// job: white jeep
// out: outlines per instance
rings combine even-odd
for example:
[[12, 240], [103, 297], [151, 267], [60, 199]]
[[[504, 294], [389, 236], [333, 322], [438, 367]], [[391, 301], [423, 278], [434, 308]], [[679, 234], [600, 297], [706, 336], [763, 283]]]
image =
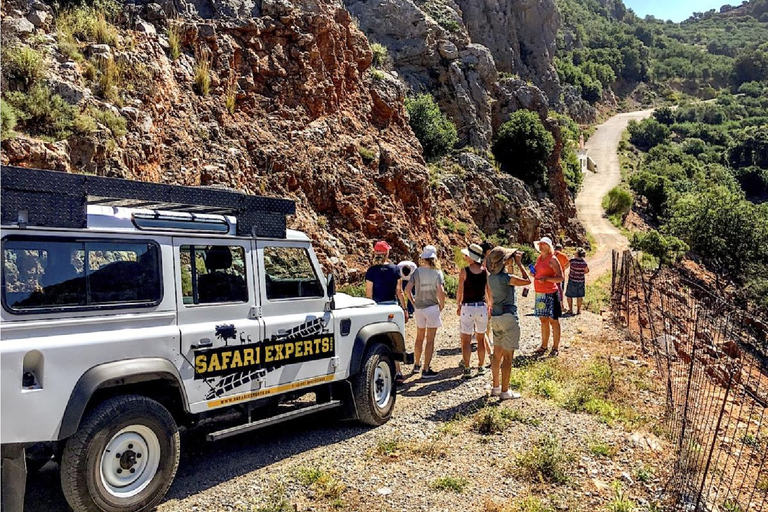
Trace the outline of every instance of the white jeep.
[[[174, 186], [10, 167], [2, 167], [2, 305], [0, 440], [2, 444], [3, 510], [23, 510], [26, 468], [54, 458], [60, 462], [62, 489], [73, 510], [120, 512], [149, 510], [159, 503], [172, 483], [179, 463], [180, 429], [225, 411], [242, 419], [239, 424], [207, 433], [212, 441], [323, 410], [337, 409], [339, 417], [352, 417], [370, 425], [379, 425], [391, 418], [396, 396], [394, 362], [405, 360], [403, 311], [397, 306], [379, 306], [369, 300], [334, 293], [333, 276], [324, 277], [306, 234], [285, 229], [285, 217], [296, 208], [291, 201], [252, 196], [224, 190]], [[316, 400], [294, 401], [293, 407], [279, 403], [312, 393]]]

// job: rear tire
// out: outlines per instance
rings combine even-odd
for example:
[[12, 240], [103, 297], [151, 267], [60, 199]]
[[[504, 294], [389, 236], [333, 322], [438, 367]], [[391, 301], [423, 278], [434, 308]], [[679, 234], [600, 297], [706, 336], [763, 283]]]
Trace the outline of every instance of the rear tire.
[[166, 408], [156, 401], [142, 396], [128, 395], [112, 398], [98, 405], [86, 415], [78, 430], [66, 443], [61, 462], [61, 479], [63, 492], [69, 504], [75, 512], [137, 512], [154, 508], [163, 498], [174, 479], [179, 462], [180, 444], [178, 428], [173, 418]]
[[396, 397], [395, 368], [391, 352], [386, 346], [377, 343], [368, 349], [360, 371], [352, 380], [354, 399], [359, 419], [362, 423], [373, 426], [378, 426], [387, 422], [390, 418], [394, 408]]

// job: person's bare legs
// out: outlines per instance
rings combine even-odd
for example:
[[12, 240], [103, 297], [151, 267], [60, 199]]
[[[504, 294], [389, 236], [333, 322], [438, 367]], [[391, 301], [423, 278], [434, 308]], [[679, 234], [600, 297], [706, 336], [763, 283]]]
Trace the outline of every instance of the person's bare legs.
[[485, 333], [475, 333], [477, 341], [477, 345], [478, 359], [479, 360], [478, 367], [480, 368], [484, 367], [485, 363], [486, 353], [486, 348]]
[[426, 328], [417, 328], [416, 337], [415, 341], [414, 352], [414, 364], [419, 365], [421, 361], [421, 357], [423, 349], [423, 344]]
[[514, 350], [503, 350], [503, 357], [501, 363], [501, 388], [502, 393], [508, 392], [509, 386], [511, 373], [511, 369], [514, 355]]
[[553, 343], [552, 350], [557, 351], [559, 347], [561, 330], [559, 320], [548, 319], [552, 326], [553, 339]]
[[549, 318], [540, 317], [541, 329], [541, 334], [542, 342], [539, 350], [546, 350], [549, 342], [550, 332]]
[[492, 378], [492, 385], [495, 389], [500, 386], [499, 380], [500, 376], [500, 368], [503, 355], [503, 349], [495, 345], [492, 357], [492, 364], [491, 368]]
[[426, 345], [424, 351], [424, 369], [431, 369], [431, 361], [433, 356], [434, 350], [434, 342], [437, 328], [426, 328]]
[[[567, 297], [568, 309], [567, 313], [572, 314], [573, 312], [573, 301], [572, 297]], [[577, 299], [577, 306], [579, 302], [579, 299]]]
[[583, 301], [583, 299], [582, 297], [578, 297], [577, 300], [577, 314], [580, 314], [581, 309]]
[[[472, 334], [460, 334], [461, 345], [462, 355], [465, 368], [470, 368], [471, 350], [471, 342]], [[480, 346], [480, 342], [478, 339], [478, 351]]]

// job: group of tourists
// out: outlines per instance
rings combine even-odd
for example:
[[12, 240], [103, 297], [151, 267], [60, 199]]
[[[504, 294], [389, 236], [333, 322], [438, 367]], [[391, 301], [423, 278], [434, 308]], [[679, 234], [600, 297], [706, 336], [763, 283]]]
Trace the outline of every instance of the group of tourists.
[[[490, 357], [492, 382], [491, 395], [503, 399], [518, 398], [519, 394], [508, 390], [514, 352], [520, 348], [520, 327], [517, 300], [517, 287], [522, 287], [522, 295], [527, 297], [532, 282], [535, 291], [534, 315], [539, 318], [541, 326], [541, 345], [533, 354], [557, 356], [560, 342], [560, 319], [563, 315], [563, 299], [567, 298], [569, 314], [573, 314], [573, 299], [576, 299], [576, 315], [580, 314], [585, 290], [585, 276], [589, 271], [583, 248], [577, 249], [575, 258], [568, 258], [561, 245], [554, 245], [550, 238], [544, 237], [533, 243], [540, 256], [527, 268], [522, 262], [524, 254], [521, 250], [496, 246], [489, 243], [472, 244], [461, 251], [467, 265], [460, 270], [456, 295], [457, 305], [456, 313], [460, 318], [460, 331], [463, 378], [486, 374], [486, 357]], [[407, 322], [412, 316], [416, 322], [413, 374], [420, 373], [425, 380], [439, 376], [432, 366], [436, 330], [442, 326], [441, 315], [446, 302], [445, 280], [434, 245], [427, 245], [419, 255], [420, 265], [410, 261], [403, 261], [396, 265], [388, 261], [391, 248], [386, 241], [378, 241], [374, 247], [374, 262], [366, 273], [366, 296], [381, 304], [401, 304]], [[477, 343], [478, 366], [474, 373], [471, 366], [472, 337]], [[398, 362], [396, 382], [401, 385], [405, 379]], [[567, 287], [563, 288], [568, 270]]]

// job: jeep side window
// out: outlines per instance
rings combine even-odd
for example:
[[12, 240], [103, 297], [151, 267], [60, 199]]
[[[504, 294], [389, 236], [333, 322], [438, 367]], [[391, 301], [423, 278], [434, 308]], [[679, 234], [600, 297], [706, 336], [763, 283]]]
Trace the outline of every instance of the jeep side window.
[[316, 274], [307, 250], [303, 248], [293, 247], [265, 247], [263, 252], [267, 299], [272, 300], [298, 298], [317, 298], [323, 296], [323, 288]]
[[3, 260], [3, 301], [7, 309], [16, 312], [27, 312], [66, 307], [83, 309], [131, 305], [149, 305], [159, 302], [162, 296], [158, 247], [152, 242], [50, 239], [42, 238], [10, 238], [4, 241]]
[[[245, 253], [243, 247], [222, 245], [208, 246], [204, 245], [200, 246], [184, 245], [180, 247], [183, 304], [203, 304], [233, 302], [247, 302], [248, 296], [245, 263]], [[192, 261], [196, 262], [193, 267]]]

